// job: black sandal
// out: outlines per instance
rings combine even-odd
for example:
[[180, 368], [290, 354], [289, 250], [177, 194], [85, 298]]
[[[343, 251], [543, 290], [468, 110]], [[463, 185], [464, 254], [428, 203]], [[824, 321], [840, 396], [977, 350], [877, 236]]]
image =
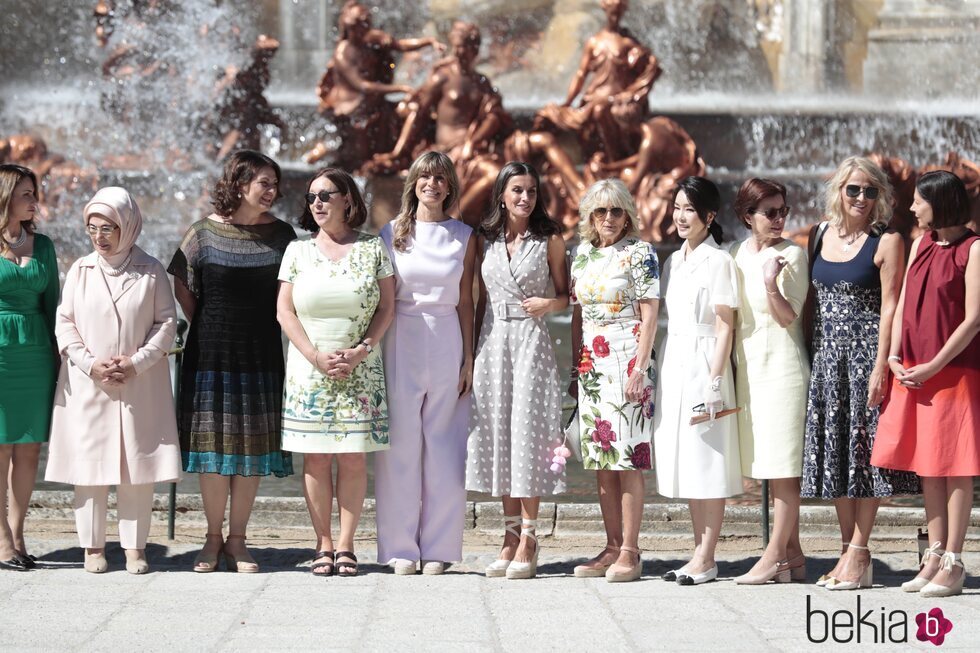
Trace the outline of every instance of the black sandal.
[[[336, 574], [339, 576], [356, 576], [358, 572], [357, 556], [352, 552], [348, 551], [338, 551], [335, 558]], [[342, 557], [351, 559], [349, 560], [339, 560]]]
[[[311, 568], [311, 573], [316, 576], [333, 576], [335, 569], [335, 555], [333, 551], [318, 551], [315, 554]], [[316, 562], [325, 558], [329, 560], [318, 563]], [[327, 569], [325, 571], [317, 573], [321, 569]]]

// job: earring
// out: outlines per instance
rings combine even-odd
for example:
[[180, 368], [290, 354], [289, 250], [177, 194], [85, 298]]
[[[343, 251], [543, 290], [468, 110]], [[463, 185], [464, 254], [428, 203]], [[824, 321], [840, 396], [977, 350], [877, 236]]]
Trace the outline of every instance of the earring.
[[505, 209], [506, 208], [505, 203], [501, 202], [500, 207], [501, 209]]
[[242, 197], [242, 195], [239, 191], [236, 196], [237, 199], [241, 199]]

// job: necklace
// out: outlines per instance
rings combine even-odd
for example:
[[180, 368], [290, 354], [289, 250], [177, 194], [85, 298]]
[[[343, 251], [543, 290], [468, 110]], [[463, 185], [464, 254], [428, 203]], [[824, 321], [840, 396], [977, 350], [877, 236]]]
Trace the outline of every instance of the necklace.
[[22, 246], [26, 243], [27, 239], [27, 230], [22, 227], [18, 238], [12, 241], [7, 239], [5, 235], [4, 238], [8, 245], [12, 249], [16, 249]]
[[98, 259], [99, 265], [105, 274], [113, 277], [120, 276], [130, 264], [132, 256], [131, 251], [130, 253], [119, 266], [113, 267], [100, 255]]
[[849, 252], [849, 251], [858, 238], [864, 233], [862, 230], [855, 231], [849, 239], [845, 238], [844, 234], [838, 231], [838, 236], [841, 241], [841, 251], [845, 253]]

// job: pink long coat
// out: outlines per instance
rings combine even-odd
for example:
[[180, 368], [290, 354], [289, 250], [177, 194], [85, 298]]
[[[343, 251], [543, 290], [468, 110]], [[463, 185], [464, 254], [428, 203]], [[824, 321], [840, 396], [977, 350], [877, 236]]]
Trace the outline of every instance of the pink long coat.
[[[156, 259], [133, 246], [132, 261], [125, 274], [131, 276], [116, 297], [112, 297], [94, 252], [74, 262], [67, 275], [56, 320], [56, 333], [62, 363], [55, 395], [46, 480], [77, 485], [114, 485], [174, 481], [180, 476], [180, 456], [169, 368], [165, 355], [175, 341], [176, 310], [166, 271]], [[87, 376], [94, 362], [116, 355], [130, 355], [137, 373], [121, 386], [107, 386]]]

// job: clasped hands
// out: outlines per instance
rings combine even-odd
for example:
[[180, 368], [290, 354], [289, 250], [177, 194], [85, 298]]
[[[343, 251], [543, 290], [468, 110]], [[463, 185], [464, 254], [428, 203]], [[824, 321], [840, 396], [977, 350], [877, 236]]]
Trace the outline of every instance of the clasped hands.
[[122, 385], [136, 374], [135, 368], [129, 356], [115, 356], [104, 360], [97, 360], [93, 365], [89, 373], [92, 378], [105, 385], [114, 386], [118, 386]]
[[314, 366], [329, 379], [347, 379], [357, 365], [367, 357], [368, 353], [366, 348], [358, 346], [353, 348], [337, 350], [333, 352], [325, 352], [315, 351], [313, 359]]
[[932, 361], [925, 363], [919, 364], [906, 368], [898, 360], [889, 360], [889, 366], [900, 384], [911, 389], [921, 389], [924, 383], [933, 377], [940, 370], [934, 369]]

